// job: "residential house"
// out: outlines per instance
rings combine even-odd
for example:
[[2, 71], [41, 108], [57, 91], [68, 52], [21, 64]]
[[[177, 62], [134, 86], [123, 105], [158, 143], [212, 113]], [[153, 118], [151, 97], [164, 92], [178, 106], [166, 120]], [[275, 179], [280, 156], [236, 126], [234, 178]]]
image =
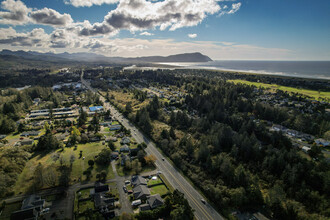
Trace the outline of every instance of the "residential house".
[[90, 190], [90, 194], [93, 195], [97, 193], [105, 193], [109, 191], [109, 186], [101, 183], [100, 182], [96, 182], [94, 186], [95, 187]]
[[4, 139], [6, 136], [7, 135], [0, 135], [0, 140]]
[[163, 205], [164, 203], [164, 201], [163, 200], [159, 194], [154, 194], [156, 195], [152, 195], [148, 197], [147, 198], [147, 202], [150, 206], [151, 209], [153, 209]]
[[145, 185], [140, 185], [135, 187], [134, 187], [133, 191], [133, 195], [135, 199], [147, 199], [147, 196], [150, 196], [150, 192], [147, 186]]
[[40, 131], [27, 131], [23, 132], [20, 136], [26, 136], [24, 137], [33, 136], [38, 136], [40, 133]]
[[139, 206], [139, 210], [142, 211], [147, 211], [151, 209], [149, 204], [143, 204]]
[[34, 141], [29, 139], [25, 140], [21, 140], [20, 142], [22, 146], [27, 145], [32, 145]]
[[11, 219], [15, 220], [18, 219], [27, 220], [38, 219], [39, 214], [41, 210], [45, 207], [45, 200], [43, 199], [41, 199], [41, 197], [34, 194], [33, 194], [24, 199], [22, 203], [21, 210], [13, 212], [11, 215]]
[[119, 157], [119, 153], [117, 152], [112, 152], [111, 155], [111, 159], [115, 159]]
[[320, 139], [322, 138], [318, 139], [314, 140], [314, 141], [317, 145], [326, 147], [330, 145], [330, 142], [324, 139]]
[[130, 148], [126, 145], [125, 145], [121, 147], [120, 150], [121, 154], [122, 152], [129, 153], [130, 152]]
[[123, 139], [119, 142], [122, 144], [130, 144], [131, 141], [130, 140], [128, 137], [123, 137], [125, 138], [121, 138]]
[[147, 183], [145, 179], [145, 178], [142, 177], [137, 175], [138, 176], [133, 176], [131, 180], [131, 185], [134, 187], [141, 185], [147, 185]]
[[113, 198], [109, 198], [105, 197], [104, 193], [97, 193], [95, 194], [94, 195], [94, 205], [96, 209], [101, 210], [99, 209], [104, 209], [108, 208], [112, 206], [114, 206], [115, 199]]
[[111, 125], [109, 128], [110, 131], [121, 130], [122, 126], [121, 128], [121, 125], [117, 124], [118, 125]]

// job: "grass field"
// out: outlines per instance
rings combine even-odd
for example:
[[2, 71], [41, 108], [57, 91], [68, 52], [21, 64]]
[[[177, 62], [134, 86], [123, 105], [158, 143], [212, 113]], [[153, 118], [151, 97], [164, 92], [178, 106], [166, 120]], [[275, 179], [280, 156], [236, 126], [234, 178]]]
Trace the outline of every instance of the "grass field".
[[167, 187], [166, 189], [165, 185], [156, 185], [158, 186], [154, 186], [148, 189], [150, 189], [150, 193], [153, 195], [155, 194], [159, 194], [161, 196], [167, 194], [168, 192]]
[[152, 179], [149, 180], [147, 185], [150, 186], [158, 184], [161, 184], [162, 182], [158, 177], [156, 180], [152, 180]]
[[309, 97], [313, 99], [319, 100], [320, 98], [328, 100], [329, 103], [330, 99], [330, 92], [321, 92], [314, 90], [302, 89], [284, 86], [282, 86], [274, 84], [268, 84], [264, 83], [252, 82], [244, 80], [227, 80], [236, 84], [239, 83], [256, 86], [257, 87], [261, 87], [267, 89], [268, 89], [273, 92], [276, 92], [276, 90], [280, 90], [285, 91], [291, 93], [298, 93]]
[[[44, 168], [50, 167], [54, 167], [57, 174], [60, 175], [60, 171], [59, 168], [60, 164], [60, 160], [54, 161], [53, 159], [54, 155], [58, 153], [64, 160], [66, 164], [70, 164], [70, 159], [71, 155], [74, 155], [75, 159], [72, 166], [70, 177], [70, 183], [72, 184], [78, 181], [79, 178], [84, 181], [87, 178], [83, 175], [83, 171], [89, 169], [88, 160], [94, 160], [94, 158], [102, 149], [106, 147], [100, 143], [89, 143], [85, 144], [81, 144], [77, 145], [77, 149], [71, 148], [64, 148], [63, 153], [59, 150], [44, 155], [42, 154], [36, 155], [27, 162], [25, 167], [20, 175], [19, 175], [13, 191], [17, 194], [25, 193], [31, 190], [33, 179], [33, 174], [36, 167], [40, 162]], [[114, 178], [114, 173], [111, 166], [99, 166], [95, 164], [92, 170], [90, 181], [96, 181], [96, 174], [104, 170], [107, 172], [107, 179]], [[79, 158], [79, 154], [82, 149], [82, 157], [83, 158]]]
[[[127, 176], [134, 175], [134, 171], [133, 169], [129, 171], [124, 170], [124, 167], [122, 166], [120, 166], [120, 158], [118, 161], [118, 164], [116, 164], [116, 169], [119, 176]], [[148, 172], [155, 170], [155, 167], [153, 166], [144, 166], [143, 168], [142, 166], [142, 171], [139, 173]]]
[[115, 99], [111, 100], [121, 109], [125, 109], [126, 104], [131, 101], [133, 112], [134, 113], [141, 108], [145, 106], [149, 103], [149, 100], [147, 99], [143, 102], [142, 103], [133, 97], [133, 94], [129, 93], [125, 93], [121, 91], [112, 91], [110, 92], [110, 96], [113, 95]]

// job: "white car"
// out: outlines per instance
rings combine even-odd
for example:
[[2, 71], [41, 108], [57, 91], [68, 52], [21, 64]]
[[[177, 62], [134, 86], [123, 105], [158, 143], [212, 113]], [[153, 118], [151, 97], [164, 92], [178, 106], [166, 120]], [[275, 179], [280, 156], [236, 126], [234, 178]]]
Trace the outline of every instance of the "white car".
[[162, 172], [161, 171], [157, 171], [157, 174], [162, 174]]

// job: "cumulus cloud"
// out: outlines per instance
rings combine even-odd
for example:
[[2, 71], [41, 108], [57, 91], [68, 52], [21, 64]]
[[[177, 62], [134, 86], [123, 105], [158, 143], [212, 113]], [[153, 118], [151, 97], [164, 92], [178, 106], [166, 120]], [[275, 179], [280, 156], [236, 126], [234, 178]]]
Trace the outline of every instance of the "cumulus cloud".
[[140, 33], [139, 35], [146, 36], [151, 36], [155, 34], [151, 33], [145, 31], [145, 32]]
[[31, 14], [30, 16], [35, 23], [42, 24], [58, 26], [65, 26], [72, 23], [73, 22], [73, 18], [72, 20], [71, 15], [64, 13], [65, 14], [60, 14], [60, 13], [52, 9], [46, 8], [43, 9], [31, 12]]
[[215, 0], [203, 0], [199, 1], [191, 0], [169, 0], [154, 2], [146, 0], [121, 0], [118, 5], [117, 8], [109, 12], [105, 17], [103, 23], [97, 23], [88, 27], [84, 27], [79, 34], [87, 36], [94, 35], [112, 34], [112, 31], [125, 29], [132, 32], [150, 29], [154, 29], [158, 27], [162, 30], [169, 28], [170, 32], [179, 28], [197, 25], [202, 22], [207, 15], [217, 13], [220, 9], [220, 7]]
[[7, 11], [3, 12], [0, 12], [0, 18], [1, 16], [0, 23], [5, 24], [13, 24], [15, 25], [25, 23], [29, 21], [28, 13], [31, 11], [24, 3], [19, 0], [15, 1], [16, 0], [6, 0], [1, 3], [1, 8]]
[[197, 36], [197, 34], [188, 34], [188, 37], [191, 38], [196, 38]]
[[119, 2], [119, 0], [66, 0], [64, 1], [66, 4], [70, 4], [74, 6], [75, 7], [90, 7], [94, 5], [111, 4], [113, 4]]
[[41, 47], [46, 46], [46, 43], [48, 39], [48, 35], [46, 34], [42, 28], [38, 28], [34, 29], [30, 32], [26, 33], [17, 33], [11, 26], [10, 28], [6, 28], [2, 29], [0, 37], [0, 44], [5, 44], [13, 46], [22, 46], [37, 47]]

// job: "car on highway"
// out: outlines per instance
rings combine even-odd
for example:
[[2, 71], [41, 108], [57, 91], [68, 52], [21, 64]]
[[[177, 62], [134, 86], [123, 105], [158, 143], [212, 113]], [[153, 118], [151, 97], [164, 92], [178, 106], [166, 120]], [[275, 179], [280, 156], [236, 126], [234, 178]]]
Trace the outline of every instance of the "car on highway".
[[204, 204], [206, 204], [206, 201], [203, 199], [201, 199], [201, 202]]
[[165, 158], [162, 158], [162, 161], [165, 161]]
[[162, 172], [161, 171], [157, 171], [157, 174], [162, 174]]

